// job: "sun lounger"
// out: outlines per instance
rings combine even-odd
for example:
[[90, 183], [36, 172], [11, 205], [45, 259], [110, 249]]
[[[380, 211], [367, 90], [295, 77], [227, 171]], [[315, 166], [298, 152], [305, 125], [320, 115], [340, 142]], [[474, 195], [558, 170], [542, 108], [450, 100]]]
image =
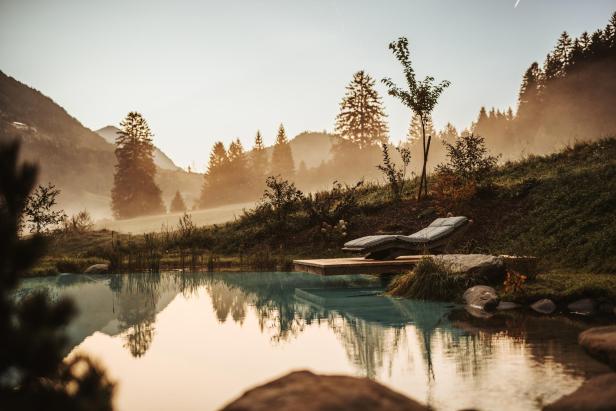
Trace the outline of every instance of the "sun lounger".
[[456, 217], [438, 218], [432, 222], [429, 226], [413, 234], [407, 236], [403, 235], [375, 235], [362, 237], [348, 242], [344, 244], [343, 250], [349, 252], [357, 252], [366, 254], [365, 258], [378, 260], [393, 259], [399, 256], [411, 253], [426, 252], [437, 253], [441, 252], [469, 226], [471, 222], [467, 217], [461, 216]]

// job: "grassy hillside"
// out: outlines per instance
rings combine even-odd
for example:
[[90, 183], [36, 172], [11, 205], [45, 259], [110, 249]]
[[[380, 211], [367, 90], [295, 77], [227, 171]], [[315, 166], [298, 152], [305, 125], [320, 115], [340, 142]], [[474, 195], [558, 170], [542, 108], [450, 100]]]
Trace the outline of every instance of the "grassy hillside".
[[[410, 182], [405, 198], [399, 202], [390, 201], [386, 186], [369, 185], [357, 190], [357, 207], [352, 207], [341, 217], [348, 221], [347, 235], [343, 237], [322, 232], [322, 222], [301, 207], [293, 212], [285, 229], [274, 224], [274, 215], [252, 212], [226, 224], [201, 227], [186, 238], [179, 237], [163, 245], [168, 261], [177, 248], [188, 247], [204, 255], [215, 255], [228, 257], [273, 255], [289, 257], [318, 257], [342, 255], [339, 247], [347, 239], [381, 232], [409, 234], [429, 224], [435, 218], [450, 213], [469, 216], [475, 222], [452, 252], [481, 252], [499, 254], [533, 255], [539, 257], [544, 269], [612, 273], [616, 274], [616, 139], [611, 138], [590, 144], [581, 144], [550, 156], [530, 158], [501, 166], [493, 175], [494, 183], [481, 189], [470, 198], [456, 201], [433, 194], [419, 204], [412, 197], [415, 182]], [[109, 251], [111, 235], [108, 231], [58, 238], [51, 252], [56, 256], [71, 256], [104, 257]], [[133, 237], [134, 247], [139, 248], [143, 241], [140, 237]], [[324, 205], [324, 199], [312, 204]]]

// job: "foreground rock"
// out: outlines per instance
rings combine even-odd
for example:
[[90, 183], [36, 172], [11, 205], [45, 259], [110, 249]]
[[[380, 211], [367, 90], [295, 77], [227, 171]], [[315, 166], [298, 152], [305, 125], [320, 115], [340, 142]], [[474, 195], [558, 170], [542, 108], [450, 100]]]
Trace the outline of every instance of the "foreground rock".
[[556, 306], [554, 302], [549, 299], [542, 299], [537, 301], [530, 306], [535, 312], [537, 312], [541, 314], [551, 314], [556, 310]]
[[109, 271], [109, 265], [107, 264], [94, 264], [87, 268], [84, 272], [86, 274], [107, 274]]
[[500, 301], [495, 290], [491, 287], [483, 285], [478, 285], [467, 289], [463, 295], [463, 299], [467, 305], [473, 308], [488, 311], [494, 310], [498, 306]]
[[609, 373], [592, 378], [584, 383], [581, 387], [572, 393], [561, 398], [554, 403], [544, 407], [544, 411], [601, 411], [616, 410], [616, 373]]
[[367, 378], [360, 378], [345, 376], [327, 376], [317, 375], [307, 371], [301, 371], [288, 374], [283, 377], [248, 391], [222, 409], [226, 411], [268, 411], [272, 410], [285, 411], [348, 410], [366, 411], [371, 410], [415, 411], [428, 410], [428, 408]]
[[567, 305], [568, 310], [573, 313], [583, 315], [591, 315], [595, 313], [595, 309], [596, 305], [595, 301], [589, 298], [585, 298], [571, 303]]
[[446, 254], [434, 256], [434, 261], [441, 262], [454, 272], [471, 274], [484, 280], [489, 283], [499, 283], [503, 281], [505, 273], [505, 265], [502, 257], [482, 254]]
[[606, 326], [600, 327], [591, 328], [581, 333], [578, 338], [579, 344], [593, 357], [609, 365], [616, 370], [616, 326]]

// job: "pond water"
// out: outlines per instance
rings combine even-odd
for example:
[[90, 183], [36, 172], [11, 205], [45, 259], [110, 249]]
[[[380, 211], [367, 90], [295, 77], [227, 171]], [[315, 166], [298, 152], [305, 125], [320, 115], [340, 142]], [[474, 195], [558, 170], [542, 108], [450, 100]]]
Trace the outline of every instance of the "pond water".
[[381, 284], [378, 279], [367, 276], [322, 277], [298, 273], [164, 273], [99, 276], [73, 275], [25, 280], [18, 292], [18, 298], [40, 288], [48, 289], [53, 298], [66, 294], [76, 301], [80, 314], [68, 329], [70, 344], [67, 357], [84, 352], [101, 362], [118, 385], [115, 402], [118, 410], [215, 410], [238, 396], [246, 389], [283, 375], [292, 370], [305, 369], [320, 373], [367, 376], [438, 410], [473, 408], [484, 410], [536, 409], [576, 389], [586, 378], [609, 371], [606, 367], [589, 358], [576, 343], [577, 335], [585, 328], [584, 324], [565, 318], [542, 318], [510, 312], [487, 320], [478, 320], [453, 305], [391, 298], [379, 295]]

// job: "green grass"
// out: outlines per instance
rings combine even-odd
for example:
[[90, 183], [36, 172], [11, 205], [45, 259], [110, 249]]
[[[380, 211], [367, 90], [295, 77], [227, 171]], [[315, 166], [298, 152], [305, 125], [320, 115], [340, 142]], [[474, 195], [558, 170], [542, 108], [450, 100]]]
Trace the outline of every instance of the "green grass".
[[[419, 204], [414, 199], [414, 182], [409, 182], [408, 189], [400, 202], [391, 202], [387, 187], [375, 184], [366, 184], [358, 190], [358, 208], [344, 219], [349, 221], [347, 237], [329, 241], [320, 232], [321, 222], [311, 220], [306, 212], [300, 209], [291, 215], [287, 226], [283, 231], [272, 224], [273, 218], [265, 214], [243, 217], [231, 222], [199, 228], [193, 238], [183, 239], [206, 255], [213, 254], [219, 258], [242, 259], [240, 266], [249, 264], [266, 267], [286, 265], [291, 258], [342, 257], [341, 246], [346, 239], [382, 232], [412, 233], [428, 225], [435, 218], [450, 213], [471, 217], [475, 222], [451, 252], [529, 255], [538, 257], [543, 271], [559, 271], [616, 274], [616, 153], [616, 139], [612, 138], [589, 144], [580, 144], [549, 156], [531, 156], [521, 161], [505, 164], [494, 172], [492, 185], [481, 189], [471, 198], [460, 200], [430, 196]], [[111, 231], [102, 230], [82, 234], [62, 235], [54, 238], [48, 254], [55, 258], [107, 258], [111, 256]], [[163, 255], [162, 263], [172, 265], [177, 261], [178, 244], [171, 244]], [[132, 247], [138, 249], [143, 246], [142, 236], [131, 236]], [[122, 233], [120, 240], [127, 245], [129, 236]], [[39, 270], [53, 270], [53, 264], [47, 264]]]
[[552, 271], [538, 275], [535, 280], [526, 284], [522, 292], [516, 295], [508, 294], [501, 291], [503, 300], [514, 301], [524, 303], [530, 303], [542, 298], [547, 298], [551, 299], [557, 303], [568, 303], [585, 297], [604, 298], [612, 301], [616, 301], [616, 275], [604, 274], [573, 272]]

